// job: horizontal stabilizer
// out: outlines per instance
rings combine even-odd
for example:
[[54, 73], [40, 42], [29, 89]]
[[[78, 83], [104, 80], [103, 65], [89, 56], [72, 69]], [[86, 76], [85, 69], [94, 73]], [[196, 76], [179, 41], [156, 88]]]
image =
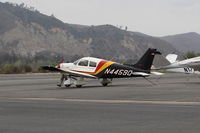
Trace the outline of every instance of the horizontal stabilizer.
[[134, 72], [133, 75], [138, 76], [146, 77], [150, 75], [150, 74], [142, 72]]
[[151, 74], [159, 76], [164, 75], [164, 73], [157, 72], [153, 71], [155, 72], [151, 72]]

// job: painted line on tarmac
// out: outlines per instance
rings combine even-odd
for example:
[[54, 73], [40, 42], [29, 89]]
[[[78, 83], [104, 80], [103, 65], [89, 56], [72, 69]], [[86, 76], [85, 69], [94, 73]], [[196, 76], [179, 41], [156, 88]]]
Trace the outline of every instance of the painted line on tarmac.
[[117, 103], [115, 104], [120, 103], [132, 103], [149, 104], [157, 104], [174, 105], [200, 105], [200, 102], [188, 102], [172, 101], [153, 101], [149, 100], [151, 101], [145, 100], [147, 101], [141, 100], [103, 100], [87, 99], [72, 99], [56, 98], [19, 98], [21, 97], [17, 98], [1, 97], [0, 98], [0, 99], [15, 100], [26, 100], [43, 101], [57, 101], [74, 102], [79, 102], [96, 103]]

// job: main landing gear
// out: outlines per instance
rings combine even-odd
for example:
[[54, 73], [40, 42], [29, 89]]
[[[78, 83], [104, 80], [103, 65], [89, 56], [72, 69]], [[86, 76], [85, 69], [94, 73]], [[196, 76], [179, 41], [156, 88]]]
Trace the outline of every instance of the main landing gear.
[[85, 78], [79, 77], [75, 78], [77, 77], [73, 77], [66, 75], [62, 74], [62, 75], [59, 82], [58, 82], [57, 86], [62, 87], [62, 86], [69, 87], [72, 85], [74, 85], [78, 88], [80, 88], [85, 84], [84, 79]]
[[103, 78], [103, 80], [101, 82], [102, 86], [107, 86], [107, 85], [112, 83], [112, 79]]
[[[60, 80], [57, 84], [57, 86], [61, 87], [66, 86], [64, 87], [69, 87], [73, 85], [74, 85], [78, 88], [81, 88], [84, 84], [85, 86], [85, 82], [83, 77], [73, 77], [68, 75], [62, 74]], [[112, 79], [104, 78], [103, 78], [101, 82], [102, 86], [107, 86], [107, 85], [112, 83]]]

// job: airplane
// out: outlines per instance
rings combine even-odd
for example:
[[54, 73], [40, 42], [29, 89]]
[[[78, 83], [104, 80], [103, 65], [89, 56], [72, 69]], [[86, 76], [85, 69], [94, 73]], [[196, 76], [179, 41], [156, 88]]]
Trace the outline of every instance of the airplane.
[[157, 54], [161, 54], [157, 49], [149, 48], [146, 52], [136, 64], [122, 64], [111, 61], [106, 60], [92, 57], [84, 57], [72, 63], [61, 63], [55, 67], [51, 66], [43, 66], [42, 69], [56, 72], [60, 72], [61, 74], [60, 82], [56, 85], [60, 87], [64, 86], [69, 87], [72, 85], [74, 85], [79, 88], [83, 86], [85, 83], [83, 78], [102, 79], [101, 83], [103, 86], [107, 86], [108, 84], [112, 83], [112, 79], [116, 78], [137, 77], [146, 77], [151, 75], [149, 74], [157, 74], [158, 76], [158, 73], [151, 73], [151, 68], [154, 57]]
[[161, 60], [166, 63], [164, 64], [166, 65], [160, 65], [159, 67], [158, 63], [153, 63], [157, 70], [165, 70], [175, 72], [179, 72], [189, 74], [199, 74], [200, 68], [200, 55], [199, 57], [195, 57], [193, 58], [187, 59], [180, 61], [177, 60], [178, 55], [174, 54], [170, 54], [166, 56], [166, 59], [165, 59], [161, 57], [160, 60]]

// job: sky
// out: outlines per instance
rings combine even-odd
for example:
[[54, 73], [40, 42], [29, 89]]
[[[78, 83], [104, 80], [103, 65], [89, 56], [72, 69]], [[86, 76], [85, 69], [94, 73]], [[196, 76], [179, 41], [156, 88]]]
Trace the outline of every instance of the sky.
[[135, 31], [154, 36], [163, 36], [183, 33], [190, 32], [195, 32], [200, 33], [200, 0], [0, 0], [0, 2], [24, 3], [28, 6], [31, 6], [35, 8], [43, 14], [52, 15], [66, 23], [86, 25], [95, 25], [110, 24], [116, 26], [124, 28], [127, 26], [129, 31]]

